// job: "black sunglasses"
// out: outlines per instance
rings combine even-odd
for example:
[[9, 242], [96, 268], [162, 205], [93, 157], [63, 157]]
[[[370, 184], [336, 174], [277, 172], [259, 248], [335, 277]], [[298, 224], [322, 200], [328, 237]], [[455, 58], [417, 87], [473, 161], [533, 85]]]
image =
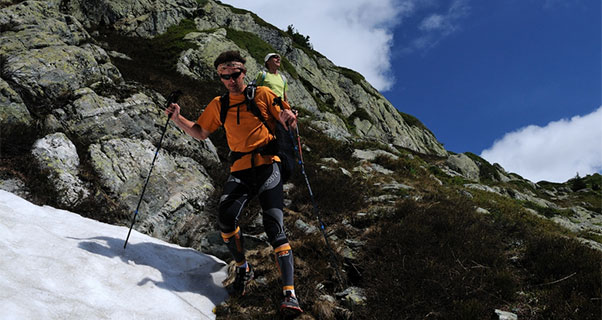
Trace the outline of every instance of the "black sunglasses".
[[228, 74], [221, 74], [219, 75], [221, 79], [228, 80], [232, 79], [236, 79], [241, 75], [242, 71], [239, 71], [234, 73]]

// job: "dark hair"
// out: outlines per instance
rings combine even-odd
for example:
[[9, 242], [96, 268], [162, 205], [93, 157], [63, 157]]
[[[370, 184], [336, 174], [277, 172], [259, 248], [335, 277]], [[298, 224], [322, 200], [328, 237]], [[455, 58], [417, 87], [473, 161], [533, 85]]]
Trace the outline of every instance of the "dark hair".
[[233, 61], [237, 61], [242, 63], [246, 63], [246, 59], [245, 59], [241, 56], [239, 51], [225, 51], [227, 52], [223, 52], [215, 59], [214, 63], [214, 67], [217, 69], [218, 65], [222, 64], [223, 63]]

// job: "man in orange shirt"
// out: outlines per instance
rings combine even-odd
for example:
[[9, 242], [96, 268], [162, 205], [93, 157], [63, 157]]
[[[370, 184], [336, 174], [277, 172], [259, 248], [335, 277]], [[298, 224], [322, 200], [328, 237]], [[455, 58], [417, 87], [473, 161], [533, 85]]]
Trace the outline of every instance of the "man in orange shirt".
[[217, 72], [228, 91], [229, 107], [223, 124], [221, 118], [221, 97], [214, 98], [194, 123], [181, 115], [179, 105], [171, 104], [166, 111], [177, 126], [196, 139], [203, 140], [220, 127], [224, 127], [228, 144], [233, 154], [239, 154], [230, 167], [230, 176], [225, 184], [219, 205], [218, 221], [222, 236], [237, 265], [236, 277], [233, 286], [233, 294], [244, 295], [247, 284], [253, 279], [254, 274], [252, 266], [246, 261], [242, 234], [239, 224], [240, 215], [248, 201], [257, 195], [263, 211], [263, 225], [269, 241], [274, 249], [283, 284], [284, 299], [280, 308], [287, 313], [298, 313], [302, 312], [295, 294], [294, 283], [294, 270], [292, 250], [285, 233], [283, 222], [283, 191], [279, 159], [274, 152], [264, 151], [266, 146], [275, 139], [273, 133], [278, 120], [287, 130], [290, 126], [295, 128], [297, 119], [287, 103], [283, 102], [284, 110], [274, 103], [277, 96], [268, 87], [257, 87], [254, 98], [257, 106], [265, 122], [260, 120], [246, 105], [245, 100], [246, 86], [244, 80], [247, 71], [244, 65], [246, 61], [238, 51], [227, 51], [219, 55], [214, 63]]

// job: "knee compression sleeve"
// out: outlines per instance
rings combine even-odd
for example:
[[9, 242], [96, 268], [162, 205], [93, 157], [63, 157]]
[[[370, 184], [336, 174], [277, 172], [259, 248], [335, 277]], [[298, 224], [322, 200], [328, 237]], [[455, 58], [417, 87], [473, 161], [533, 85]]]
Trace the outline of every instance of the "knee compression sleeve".
[[276, 248], [283, 244], [288, 242], [284, 229], [283, 217], [283, 213], [281, 209], [275, 208], [270, 208], [272, 209], [265, 210], [263, 214], [263, 222], [265, 231], [268, 237], [268, 240], [272, 246], [272, 247]]
[[284, 290], [294, 290], [294, 263], [292, 250], [289, 244], [287, 243], [278, 247], [274, 249], [275, 254], [276, 262], [280, 272]]
[[230, 233], [221, 233], [223, 239], [227, 247], [231, 253], [235, 260], [237, 264], [241, 264], [245, 262], [245, 255], [242, 232], [241, 232], [239, 227], [237, 227], [236, 230]]

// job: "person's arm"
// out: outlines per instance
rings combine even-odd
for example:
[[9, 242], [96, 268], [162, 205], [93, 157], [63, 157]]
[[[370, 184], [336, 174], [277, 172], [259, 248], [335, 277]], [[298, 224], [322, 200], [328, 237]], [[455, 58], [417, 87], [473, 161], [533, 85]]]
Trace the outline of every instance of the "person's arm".
[[210, 134], [210, 132], [204, 129], [199, 125], [187, 119], [180, 114], [180, 106], [177, 104], [172, 104], [165, 110], [166, 114], [171, 114], [171, 118], [176, 125], [186, 133], [194, 138], [199, 140], [203, 140], [207, 138]]

